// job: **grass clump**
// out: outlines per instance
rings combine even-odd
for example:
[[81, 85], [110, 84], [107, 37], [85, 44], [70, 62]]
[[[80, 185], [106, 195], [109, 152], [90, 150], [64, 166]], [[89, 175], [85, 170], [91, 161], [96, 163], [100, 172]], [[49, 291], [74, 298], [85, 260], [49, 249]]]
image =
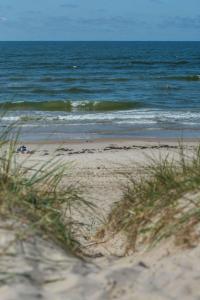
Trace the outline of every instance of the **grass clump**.
[[108, 223], [108, 227], [113, 233], [125, 232], [127, 239], [127, 251], [131, 249], [135, 250], [144, 245], [153, 245], [163, 239], [173, 236], [178, 244], [192, 245], [196, 242], [199, 236], [197, 229], [200, 222], [200, 147], [188, 156], [181, 145], [178, 160], [168, 158], [168, 156], [163, 159], [153, 160], [145, 167], [142, 173], [146, 175], [135, 179], [131, 177], [130, 182], [124, 193], [123, 198], [120, 202], [115, 204], [109, 216]]
[[10, 220], [20, 222], [23, 228], [28, 228], [27, 233], [31, 234], [39, 232], [43, 237], [54, 240], [64, 248], [75, 252], [78, 248], [79, 244], [75, 237], [75, 231], [79, 224], [73, 217], [73, 210], [83, 213], [87, 210], [92, 208], [91, 204], [82, 198], [80, 191], [76, 187], [64, 184], [63, 178], [65, 174], [67, 166], [62, 164], [55, 160], [46, 162], [42, 164], [38, 164], [31, 167], [25, 167], [25, 165], [16, 162], [16, 151], [18, 138], [12, 133], [14, 127], [10, 126], [0, 135], [0, 214], [1, 220]]

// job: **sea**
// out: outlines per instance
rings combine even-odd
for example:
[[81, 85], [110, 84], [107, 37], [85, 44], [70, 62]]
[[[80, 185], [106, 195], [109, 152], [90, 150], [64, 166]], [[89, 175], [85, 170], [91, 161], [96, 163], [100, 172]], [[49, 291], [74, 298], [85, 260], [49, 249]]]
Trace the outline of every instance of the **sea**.
[[24, 141], [35, 141], [48, 140], [52, 141], [67, 140], [90, 140], [104, 138], [200, 138], [200, 42], [0, 42], [0, 130], [13, 123], [15, 128], [19, 128]]

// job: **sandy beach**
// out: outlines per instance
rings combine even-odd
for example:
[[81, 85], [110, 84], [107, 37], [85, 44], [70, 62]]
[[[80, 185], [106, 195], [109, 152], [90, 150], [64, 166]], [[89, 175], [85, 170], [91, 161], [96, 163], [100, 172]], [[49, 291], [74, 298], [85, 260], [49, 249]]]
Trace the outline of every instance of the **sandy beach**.
[[[127, 180], [126, 176], [130, 173], [139, 174], [140, 167], [142, 167], [153, 159], [159, 158], [159, 156], [165, 157], [169, 154], [176, 157], [178, 147], [180, 141], [174, 140], [139, 139], [135, 140], [111, 139], [105, 140], [83, 141], [68, 141], [59, 143], [55, 142], [26, 143], [27, 149], [34, 153], [30, 155], [26, 154], [18, 154], [17, 158], [20, 162], [24, 160], [26, 166], [30, 167], [37, 163], [51, 160], [52, 158], [57, 160], [64, 164], [68, 165], [69, 170], [66, 174], [66, 183], [75, 183], [82, 187], [86, 194], [88, 199], [101, 209], [104, 216], [112, 203], [120, 200], [123, 187]], [[184, 140], [183, 143], [188, 150], [193, 148], [199, 144], [197, 140], [192, 139], [190, 140]]]
[[[128, 140], [118, 139], [108, 140], [83, 141], [68, 141], [57, 144], [57, 142], [51, 143], [44, 142], [42, 143], [31, 143], [25, 144], [27, 148], [33, 154], [17, 154], [18, 161], [28, 168], [37, 168], [43, 163], [48, 161], [55, 160], [66, 166], [66, 172], [63, 181], [63, 185], [74, 185], [80, 187], [85, 198], [95, 205], [95, 213], [82, 216], [78, 216], [78, 220], [88, 225], [84, 233], [87, 238], [95, 234], [96, 230], [104, 223], [113, 204], [121, 200], [124, 189], [127, 185], [129, 175], [136, 178], [140, 176], [142, 171], [143, 167], [150, 163], [152, 159], [157, 159], [167, 157], [177, 159], [179, 154], [179, 145], [180, 141], [174, 140], [158, 140], [154, 139], [140, 140]], [[115, 245], [115, 243], [105, 247], [90, 248], [92, 254], [102, 252], [103, 255], [108, 255], [111, 253], [119, 256], [124, 255], [124, 247], [120, 244]], [[188, 153], [198, 145], [198, 140], [185, 140], [180, 143], [182, 143]], [[81, 243], [89, 244], [81, 238]], [[87, 228], [90, 230], [87, 232]]]
[[138, 1], [102, 1], [54, 0], [33, 1], [1, 0], [0, 5], [0, 300], [200, 300], [200, 80], [200, 1], [195, 0], [187, 1], [142, 0]]
[[[17, 161], [28, 167], [35, 167], [53, 158], [58, 159], [62, 164], [67, 163], [69, 168], [63, 181], [64, 185], [77, 184], [84, 192], [84, 197], [96, 205], [95, 213], [82, 216], [78, 215], [77, 220], [88, 224], [81, 233], [79, 237], [86, 255], [83, 261], [66, 253], [52, 242], [43, 240], [38, 236], [22, 241], [14, 241], [8, 252], [3, 254], [0, 265], [1, 271], [1, 282], [0, 293], [3, 300], [25, 300], [29, 299], [62, 300], [66, 299], [75, 300], [91, 299], [98, 300], [112, 300], [116, 299], [131, 300], [199, 299], [200, 294], [199, 285], [199, 263], [200, 247], [185, 249], [176, 248], [171, 239], [164, 241], [152, 250], [133, 253], [127, 256], [124, 251], [124, 240], [120, 236], [102, 243], [95, 240], [95, 233], [104, 223], [113, 203], [121, 199], [123, 191], [123, 185], [127, 184], [127, 173], [138, 177], [141, 167], [148, 163], [150, 158], [156, 158], [169, 156], [176, 158], [178, 154], [178, 142], [173, 140], [158, 141], [154, 140], [103, 140], [87, 142], [66, 142], [61, 144], [53, 143], [30, 143], [25, 145], [32, 154], [17, 154]], [[14, 239], [15, 233], [2, 227], [1, 232], [1, 249]], [[199, 142], [192, 140], [182, 142], [189, 153]], [[7, 271], [15, 275], [15, 280], [7, 279]], [[13, 259], [8, 259], [11, 255]]]

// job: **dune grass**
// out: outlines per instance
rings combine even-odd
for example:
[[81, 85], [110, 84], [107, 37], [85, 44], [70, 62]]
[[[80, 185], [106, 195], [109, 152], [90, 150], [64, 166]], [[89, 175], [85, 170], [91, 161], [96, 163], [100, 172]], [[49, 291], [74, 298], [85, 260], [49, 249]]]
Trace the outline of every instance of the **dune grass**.
[[[198, 231], [200, 223], [200, 146], [190, 154], [180, 145], [178, 159], [173, 159], [168, 156], [157, 160], [151, 160], [147, 166], [142, 167], [141, 175], [129, 177], [129, 183], [124, 192], [122, 200], [114, 205], [108, 217], [108, 221], [104, 227], [102, 232], [111, 232], [115, 234], [122, 232], [127, 236], [127, 250], [136, 250], [142, 245], [152, 246], [163, 239], [174, 237], [177, 244], [192, 246], [198, 241], [200, 235]], [[63, 178], [67, 170], [68, 166], [61, 164], [56, 159], [28, 168], [16, 161], [16, 150], [19, 136], [13, 132], [13, 124], [10, 127], [6, 128], [0, 137], [0, 215], [1, 219], [16, 221], [28, 228], [28, 234], [42, 233], [42, 237], [54, 240], [64, 248], [74, 253], [78, 251], [79, 244], [76, 238], [76, 233], [80, 225], [73, 217], [73, 210], [82, 214], [93, 207], [90, 202], [86, 201], [77, 187], [64, 184]]]
[[179, 157], [177, 160], [167, 157], [156, 160], [151, 160], [147, 167], [143, 167], [142, 175], [137, 178], [129, 178], [129, 184], [124, 192], [123, 199], [114, 205], [108, 219], [107, 229], [115, 233], [123, 232], [127, 238], [127, 251], [131, 249], [136, 250], [143, 245], [152, 246], [163, 239], [173, 236], [177, 244], [182, 245], [191, 246], [195, 244], [200, 236], [197, 229], [200, 224], [200, 146], [192, 153], [185, 152], [183, 146], [180, 145], [179, 152]]
[[26, 234], [30, 235], [39, 233], [42, 237], [54, 240], [64, 248], [74, 253], [78, 250], [79, 246], [78, 242], [75, 237], [75, 231], [79, 224], [74, 220], [72, 212], [75, 210], [84, 213], [87, 209], [92, 209], [92, 205], [81, 197], [81, 193], [77, 187], [63, 184], [62, 180], [68, 170], [68, 166], [60, 163], [54, 159], [45, 163], [35, 165], [30, 168], [25, 167], [25, 165], [17, 163], [16, 158], [16, 151], [18, 140], [18, 134], [13, 133], [13, 124], [4, 130], [0, 137], [0, 216], [1, 220], [10, 220], [14, 223], [20, 223], [22, 228], [26, 228]]

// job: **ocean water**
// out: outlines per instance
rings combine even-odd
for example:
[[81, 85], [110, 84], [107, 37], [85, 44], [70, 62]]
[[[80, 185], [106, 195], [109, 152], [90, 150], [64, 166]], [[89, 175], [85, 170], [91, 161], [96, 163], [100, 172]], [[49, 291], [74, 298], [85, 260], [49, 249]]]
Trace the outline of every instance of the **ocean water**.
[[52, 140], [75, 139], [147, 137], [179, 138], [183, 137], [200, 138], [200, 42], [0, 42], [0, 111], [6, 111], [6, 115], [1, 115], [0, 128], [17, 120], [16, 127], [20, 126], [23, 140], [37, 140], [48, 139]]

